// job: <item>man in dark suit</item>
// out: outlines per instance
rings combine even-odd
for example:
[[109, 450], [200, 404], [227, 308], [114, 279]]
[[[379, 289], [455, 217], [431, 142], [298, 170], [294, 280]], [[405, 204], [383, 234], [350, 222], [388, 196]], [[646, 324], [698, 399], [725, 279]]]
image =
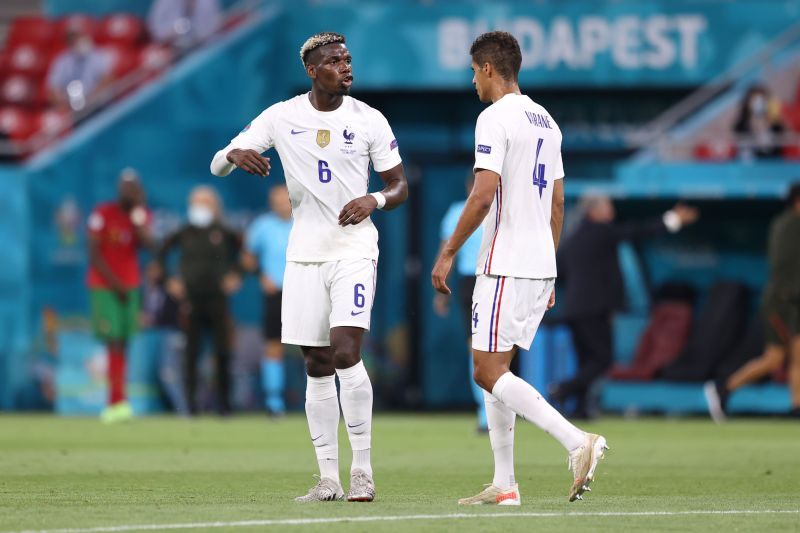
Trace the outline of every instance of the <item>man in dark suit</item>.
[[558, 253], [558, 276], [563, 285], [558, 299], [560, 310], [571, 331], [578, 359], [578, 371], [574, 377], [551, 388], [551, 400], [561, 404], [569, 398], [576, 398], [577, 404], [574, 416], [584, 418], [590, 415], [587, 403], [587, 395], [594, 382], [603, 376], [612, 364], [613, 356], [612, 316], [614, 312], [623, 308], [625, 301], [624, 286], [618, 259], [618, 246], [621, 242], [646, 238], [668, 232], [675, 232], [698, 219], [697, 209], [678, 204], [659, 218], [627, 223], [615, 222], [616, 213], [612, 201], [606, 196], [590, 195], [582, 198], [580, 206], [584, 216], [576, 229], [563, 243]]

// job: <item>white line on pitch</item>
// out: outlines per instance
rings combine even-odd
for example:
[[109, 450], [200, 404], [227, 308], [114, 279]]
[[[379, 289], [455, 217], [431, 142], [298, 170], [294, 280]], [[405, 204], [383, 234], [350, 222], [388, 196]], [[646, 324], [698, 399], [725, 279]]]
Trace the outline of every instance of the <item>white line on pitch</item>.
[[610, 517], [643, 517], [706, 515], [756, 515], [779, 514], [800, 514], [800, 509], [795, 510], [702, 510], [668, 511], [616, 512], [577, 512], [569, 513], [547, 512], [465, 513], [380, 516], [368, 516], [317, 518], [272, 519], [237, 521], [133, 525], [107, 526], [42, 530], [26, 530], [15, 533], [110, 533], [134, 531], [187, 529], [238, 527], [311, 525], [356, 522], [373, 522], [396, 521], [464, 519], [477, 518], [529, 518]]

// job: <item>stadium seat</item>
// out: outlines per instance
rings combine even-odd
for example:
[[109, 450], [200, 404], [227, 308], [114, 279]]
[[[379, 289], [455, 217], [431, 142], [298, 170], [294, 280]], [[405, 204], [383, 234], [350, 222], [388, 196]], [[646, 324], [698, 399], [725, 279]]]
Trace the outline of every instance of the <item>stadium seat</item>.
[[153, 44], [149, 44], [140, 51], [140, 68], [149, 72], [154, 76], [170, 65], [173, 54], [170, 48], [161, 45]]
[[33, 78], [41, 78], [46, 74], [50, 58], [49, 49], [41, 47], [37, 44], [27, 43], [22, 43], [15, 45], [7, 51], [4, 57], [4, 71], [9, 74], [22, 74], [27, 75]]
[[34, 133], [36, 126], [29, 112], [23, 108], [7, 106], [0, 108], [0, 130], [13, 140], [17, 141], [27, 139]]
[[46, 100], [43, 88], [43, 84], [39, 84], [33, 79], [27, 76], [18, 74], [13, 74], [8, 76], [0, 82], [0, 101], [4, 102], [11, 105], [32, 106], [42, 105]]
[[66, 38], [68, 33], [73, 30], [77, 30], [91, 35], [95, 35], [96, 25], [96, 21], [87, 15], [83, 14], [72, 14], [61, 18], [55, 24], [55, 30], [53, 38], [53, 45], [57, 48], [66, 46]]
[[11, 26], [5, 47], [10, 48], [24, 43], [37, 45], [41, 47], [46, 47], [50, 45], [54, 37], [54, 24], [49, 20], [42, 17], [21, 17], [14, 20]]
[[119, 79], [134, 70], [139, 64], [140, 58], [139, 51], [136, 47], [132, 47], [117, 45], [102, 46], [102, 50], [107, 53], [111, 60], [112, 70], [112, 74], [115, 79]]
[[43, 133], [50, 137], [62, 136], [68, 133], [71, 129], [73, 120], [70, 112], [51, 109], [34, 114], [32, 122], [35, 131]]
[[696, 145], [694, 149], [694, 157], [699, 160], [708, 161], [726, 161], [732, 159], [736, 154], [736, 148], [734, 144], [726, 140], [714, 140]]
[[105, 45], [111, 44], [120, 45], [131, 47], [139, 44], [144, 40], [145, 34], [144, 25], [140, 19], [133, 15], [125, 13], [118, 13], [106, 17], [100, 21], [95, 32], [95, 39], [98, 44]]

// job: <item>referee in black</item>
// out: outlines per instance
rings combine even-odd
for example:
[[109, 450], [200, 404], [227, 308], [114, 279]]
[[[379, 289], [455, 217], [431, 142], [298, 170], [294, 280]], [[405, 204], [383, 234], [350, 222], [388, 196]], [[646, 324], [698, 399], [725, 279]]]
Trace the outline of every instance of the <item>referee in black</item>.
[[182, 302], [182, 310], [185, 319], [186, 347], [184, 365], [185, 393], [190, 416], [198, 413], [196, 394], [197, 382], [197, 365], [204, 335], [210, 332], [213, 342], [216, 360], [217, 412], [222, 416], [230, 415], [230, 367], [233, 324], [227, 297], [240, 289], [241, 281], [240, 268], [238, 260], [242, 244], [241, 237], [222, 222], [222, 206], [216, 190], [208, 186], [198, 186], [191, 193], [189, 199], [188, 222], [166, 238], [158, 254], [158, 261], [163, 273], [167, 273], [167, 258], [171, 251], [178, 250], [180, 280], [170, 279], [167, 284], [168, 290]]

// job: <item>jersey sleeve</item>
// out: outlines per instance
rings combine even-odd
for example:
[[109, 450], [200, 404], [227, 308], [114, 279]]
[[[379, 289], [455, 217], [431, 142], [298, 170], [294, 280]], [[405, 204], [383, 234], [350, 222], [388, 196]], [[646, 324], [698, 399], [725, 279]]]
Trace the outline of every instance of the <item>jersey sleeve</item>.
[[561, 179], [565, 177], [565, 173], [563, 163], [563, 161], [560, 144], [559, 143], [558, 151], [555, 158], [555, 165], [554, 170], [553, 179]]
[[230, 145], [232, 148], [243, 149], [251, 149], [261, 153], [266, 151], [274, 146], [274, 142], [275, 122], [279, 113], [279, 103], [271, 106], [264, 111], [249, 124], [235, 137], [231, 140]]
[[372, 123], [372, 136], [369, 149], [370, 159], [376, 172], [383, 172], [391, 169], [398, 165], [402, 162], [399, 152], [397, 141], [386, 118], [380, 112], [376, 111]]
[[506, 152], [507, 144], [506, 134], [501, 122], [491, 113], [487, 113], [488, 110], [481, 113], [476, 124], [475, 137], [475, 169], [484, 169], [489, 170], [501, 175]]
[[244, 128], [226, 147], [216, 153], [212, 160], [210, 167], [212, 174], [219, 176], [227, 176], [236, 167], [227, 160], [227, 154], [234, 149], [252, 149], [261, 154], [274, 146], [275, 134], [275, 123], [279, 116], [281, 103], [269, 107]]

